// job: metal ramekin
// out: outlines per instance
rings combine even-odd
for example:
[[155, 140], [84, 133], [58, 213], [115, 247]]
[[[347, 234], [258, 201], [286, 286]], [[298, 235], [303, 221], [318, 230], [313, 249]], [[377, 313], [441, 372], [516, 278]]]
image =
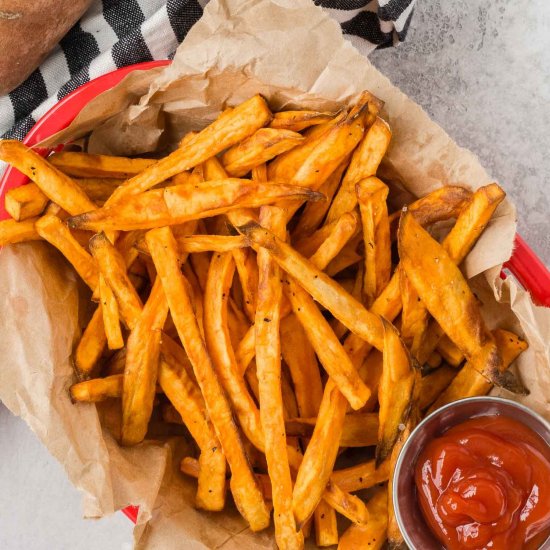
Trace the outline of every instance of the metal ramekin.
[[[429, 441], [451, 428], [471, 418], [493, 415], [507, 416], [522, 423], [539, 435], [550, 446], [550, 424], [539, 415], [528, 408], [511, 400], [488, 396], [468, 398], [451, 403], [433, 412], [418, 425], [406, 442], [398, 458], [393, 479], [393, 500], [397, 522], [406, 543], [411, 550], [443, 550], [443, 546], [432, 534], [424, 519], [418, 502], [414, 478], [415, 467], [419, 455]], [[541, 550], [550, 550], [550, 537], [540, 546]]]

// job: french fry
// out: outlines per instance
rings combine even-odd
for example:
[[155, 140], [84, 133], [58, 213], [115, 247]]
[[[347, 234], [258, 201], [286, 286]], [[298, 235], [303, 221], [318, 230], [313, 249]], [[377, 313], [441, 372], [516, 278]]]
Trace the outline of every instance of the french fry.
[[365, 309], [361, 304], [345, 291], [329, 277], [304, 258], [291, 247], [279, 239], [274, 235], [254, 222], [250, 222], [248, 225], [238, 227], [239, 232], [247, 237], [254, 248], [264, 247], [281, 267], [290, 275], [317, 301], [326, 308], [347, 327], [361, 338], [379, 349], [383, 349], [383, 326], [379, 318]]
[[107, 340], [108, 348], [112, 350], [120, 349], [124, 346], [124, 342], [121, 329], [119, 311], [118, 305], [114, 294], [102, 275], [100, 275], [99, 280], [100, 308], [102, 308], [104, 329]]
[[91, 256], [77, 241], [73, 236], [68, 228], [57, 216], [49, 215], [45, 215], [38, 219], [35, 224], [35, 228], [39, 235], [60, 251], [71, 264], [77, 273], [93, 291], [99, 283], [99, 271], [96, 264]]
[[354, 524], [349, 527], [344, 533], [341, 538], [338, 545], [338, 550], [355, 550], [361, 548], [367, 548], [370, 550], [380, 550], [384, 545], [386, 541], [386, 535], [388, 520], [388, 496], [385, 488], [379, 488], [367, 503], [366, 507], [369, 513], [369, 520], [366, 525]]
[[[477, 370], [470, 362], [467, 362], [456, 375], [444, 391], [440, 393], [428, 412], [432, 412], [444, 405], [463, 398], [486, 395], [492, 388], [492, 384], [482, 375]], [[527, 343], [511, 332], [501, 329], [496, 329], [493, 333], [494, 338], [502, 357], [502, 368], [505, 369], [528, 347]]]
[[232, 405], [244, 433], [248, 439], [259, 449], [263, 451], [264, 447], [264, 438], [260, 416], [260, 412], [247, 388], [235, 356], [229, 333], [228, 322], [228, 308], [229, 292], [234, 274], [235, 266], [231, 253], [216, 253], [212, 257], [204, 296], [205, 300], [204, 323], [206, 343], [218, 377]]
[[417, 357], [420, 348], [422, 344], [422, 339], [428, 326], [429, 316], [426, 308], [421, 302], [416, 291], [408, 279], [403, 269], [398, 269], [402, 300], [401, 333], [401, 337], [410, 350], [413, 357]]
[[49, 200], [35, 183], [29, 183], [10, 190], [5, 194], [5, 210], [14, 220], [21, 221], [38, 216], [44, 211]]
[[240, 236], [201, 235], [190, 235], [177, 238], [179, 252], [186, 253], [213, 252], [224, 252], [233, 251], [234, 249], [243, 248], [247, 246], [245, 239]]
[[101, 273], [114, 294], [119, 308], [120, 315], [128, 327], [132, 330], [140, 317], [143, 306], [139, 297], [127, 274], [124, 260], [120, 254], [112, 244], [104, 233], [99, 233], [92, 238], [89, 245], [91, 254], [97, 262]]
[[464, 359], [463, 355], [453, 342], [445, 335], [439, 340], [437, 346], [437, 350], [448, 364], [454, 367], [460, 366]]
[[259, 278], [256, 258], [252, 250], [248, 249], [234, 249], [233, 256], [236, 266], [243, 293], [244, 309], [250, 321], [254, 321], [257, 299], [258, 278]]
[[334, 471], [331, 476], [331, 480], [339, 486], [343, 490], [349, 492], [355, 492], [363, 489], [367, 489], [373, 487], [378, 484], [388, 481], [390, 473], [390, 464], [387, 460], [377, 467], [374, 460], [370, 460], [351, 467]]
[[298, 406], [300, 417], [316, 417], [322, 399], [323, 389], [319, 368], [315, 352], [308, 340], [300, 322], [293, 313], [281, 320], [281, 342], [282, 356], [290, 371]]
[[367, 523], [369, 519], [369, 513], [365, 504], [360, 498], [345, 492], [337, 485], [329, 481], [322, 498], [333, 507], [338, 512], [349, 519], [355, 524], [363, 525]]
[[198, 488], [196, 498], [196, 503], [198, 507], [208, 510], [215, 511], [223, 509], [225, 502], [226, 480], [226, 461], [221, 446], [208, 417], [205, 413], [204, 401], [196, 384], [187, 373], [185, 367], [180, 364], [164, 349], [161, 353], [161, 360], [159, 365], [158, 382], [180, 417], [197, 443], [201, 452], [198, 464]]
[[84, 191], [89, 198], [96, 204], [101, 205], [107, 201], [117, 187], [122, 183], [120, 179], [110, 178], [74, 178], [74, 180]]
[[88, 198], [83, 190], [69, 177], [64, 174], [35, 152], [17, 140], [0, 140], [0, 159], [12, 165], [32, 180], [50, 200], [57, 204], [71, 215], [75, 215], [95, 209], [94, 203]]
[[359, 377], [351, 361], [336, 336], [309, 294], [293, 280], [288, 278], [288, 294], [294, 313], [301, 323], [303, 328], [321, 363], [334, 383], [346, 398], [354, 409], [359, 409], [364, 405], [370, 396], [370, 391]]
[[[451, 383], [453, 379], [457, 376], [457, 370], [444, 364], [443, 366], [420, 378], [418, 391], [419, 397], [418, 407], [422, 412], [426, 409], [438, 398]], [[481, 377], [477, 372], [476, 374]]]
[[386, 202], [389, 189], [380, 179], [373, 177], [360, 180], [356, 185], [356, 192], [361, 215], [365, 248], [365, 260], [363, 294], [367, 306], [371, 307], [375, 299], [389, 282], [391, 274], [391, 247], [388, 216]]
[[222, 113], [218, 119], [205, 128], [192, 138], [186, 144], [136, 175], [115, 191], [109, 200], [110, 204], [119, 203], [130, 196], [142, 193], [171, 177], [181, 172], [193, 168], [222, 151], [246, 138], [271, 121], [272, 115], [264, 99], [260, 96], [256, 95], [233, 109]]
[[30, 218], [20, 222], [10, 219], [0, 221], [0, 246], [22, 242], [41, 240], [43, 239], [36, 230], [35, 225], [37, 218]]
[[85, 329], [74, 352], [74, 364], [76, 373], [79, 379], [86, 379], [91, 377], [104, 350], [107, 343], [103, 323], [102, 307], [98, 306]]
[[103, 378], [98, 378], [77, 383], [72, 385], [70, 389], [70, 397], [73, 402], [86, 402], [93, 403], [103, 401], [109, 398], [118, 398], [122, 395], [123, 378], [123, 374], [116, 374]]
[[489, 380], [498, 386], [502, 386], [517, 393], [526, 393], [525, 387], [508, 371], [501, 372], [500, 368], [502, 363], [493, 340], [484, 323], [476, 299], [458, 268], [443, 246], [438, 243], [416, 222], [411, 214], [402, 213], [399, 232], [399, 248], [402, 266], [411, 282], [429, 311], [445, 332], [477, 369]]
[[[272, 496], [274, 508], [275, 537], [279, 548], [303, 548], [304, 540], [300, 525], [298, 530], [292, 510], [292, 486], [284, 421], [281, 379], [281, 350], [279, 329], [280, 325], [280, 307], [282, 296], [282, 283], [279, 267], [265, 250], [259, 249], [257, 256], [259, 276], [257, 306], [255, 319], [256, 353], [256, 362], [259, 387], [260, 417], [264, 432], [265, 450], [269, 476], [272, 482]], [[284, 210], [273, 207], [263, 207], [260, 212], [260, 222], [284, 238], [286, 231], [286, 214]]]
[[274, 114], [273, 118], [269, 126], [270, 128], [290, 130], [295, 132], [299, 132], [309, 127], [327, 122], [333, 119], [339, 113], [322, 112], [302, 110], [297, 111], [282, 111]]
[[125, 366], [126, 358], [126, 348], [123, 348], [114, 353], [105, 366], [102, 372], [105, 376], [109, 376], [117, 374], [123, 374]]
[[349, 267], [356, 264], [362, 260], [362, 258], [354, 249], [357, 244], [350, 240], [342, 250], [328, 265], [325, 270], [326, 274], [330, 277], [334, 277]]
[[383, 368], [378, 390], [378, 397], [380, 406], [379, 415], [379, 442], [376, 449], [376, 462], [379, 466], [390, 454], [400, 434], [400, 425], [405, 424], [411, 411], [411, 407], [415, 382], [415, 374], [412, 367], [410, 356], [395, 327], [388, 322], [384, 320], [384, 333]]
[[123, 202], [104, 207], [69, 219], [67, 224], [74, 229], [84, 229], [96, 231], [146, 229], [183, 223], [191, 220], [214, 216], [245, 207], [255, 207], [276, 202], [283, 199], [302, 200], [317, 200], [323, 197], [318, 193], [308, 189], [286, 184], [258, 183], [241, 179], [228, 179], [206, 182], [191, 186], [186, 184], [149, 191], [130, 197]]
[[161, 279], [172, 317], [177, 328], [179, 336], [190, 360], [203, 396], [208, 414], [221, 444], [232, 473], [230, 485], [237, 507], [254, 532], [269, 526], [269, 512], [252, 471], [236, 426], [233, 420], [231, 409], [217, 376], [196, 322], [184, 278], [179, 269], [177, 244], [169, 228], [161, 228], [147, 233], [147, 243]]
[[123, 445], [133, 445], [142, 441], [145, 436], [152, 411], [157, 378], [160, 349], [161, 331], [168, 314], [168, 306], [160, 279], [156, 279], [148, 299], [128, 338], [122, 402], [122, 422], [121, 441]]
[[156, 159], [132, 158], [102, 155], [97, 155], [81, 152], [69, 152], [61, 151], [48, 157], [48, 161], [54, 166], [62, 172], [70, 176], [82, 177], [105, 178], [117, 178], [125, 180], [141, 172], [155, 163]]
[[378, 116], [365, 134], [362, 140], [351, 158], [349, 167], [343, 180], [340, 189], [334, 199], [327, 215], [327, 222], [329, 223], [339, 218], [343, 213], [354, 209], [357, 203], [357, 197], [355, 191], [355, 184], [362, 179], [375, 175], [379, 165], [388, 147], [391, 137], [391, 132], [386, 122]]
[[235, 353], [235, 358], [238, 365], [241, 376], [244, 376], [248, 367], [254, 358], [255, 354], [255, 328], [252, 324], [243, 338], [242, 338], [237, 347]]
[[325, 500], [321, 500], [315, 510], [314, 519], [316, 542], [317, 546], [323, 547], [338, 544], [338, 533], [336, 515], [335, 511]]
[[296, 132], [290, 130], [267, 128], [261, 128], [248, 138], [239, 144], [232, 147], [224, 153], [221, 160], [227, 173], [234, 177], [243, 177], [254, 168], [293, 148], [305, 139], [304, 137]]

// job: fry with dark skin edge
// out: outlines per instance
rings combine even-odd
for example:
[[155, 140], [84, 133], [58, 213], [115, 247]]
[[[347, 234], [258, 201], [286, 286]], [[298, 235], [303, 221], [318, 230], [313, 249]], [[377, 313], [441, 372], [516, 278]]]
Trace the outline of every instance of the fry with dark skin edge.
[[[303, 532], [297, 528], [292, 510], [292, 488], [284, 420], [281, 378], [281, 353], [279, 327], [280, 323], [280, 307], [282, 296], [282, 284], [280, 269], [267, 252], [261, 248], [257, 255], [259, 276], [257, 306], [255, 319], [256, 357], [261, 422], [263, 427], [268, 471], [272, 484], [272, 497], [274, 509], [275, 538], [279, 548], [303, 548], [304, 542]], [[260, 222], [284, 238], [286, 231], [286, 212], [280, 208], [264, 206], [260, 212]]]
[[323, 195], [309, 189], [293, 185], [279, 184], [270, 182], [258, 183], [243, 179], [225, 179], [190, 185], [186, 184], [149, 191], [132, 196], [120, 203], [104, 206], [103, 208], [70, 218], [67, 224], [74, 229], [86, 229], [96, 231], [146, 229], [169, 225], [179, 224], [192, 220], [215, 216], [232, 210], [247, 207], [256, 207], [286, 199], [296, 201], [321, 199]]
[[354, 523], [363, 525], [367, 523], [369, 519], [369, 513], [365, 504], [360, 498], [345, 492], [335, 484], [329, 481], [322, 498], [333, 507], [338, 512], [349, 519]]
[[297, 111], [282, 111], [274, 114], [273, 118], [269, 126], [270, 128], [290, 130], [295, 132], [299, 132], [311, 126], [322, 124], [335, 118], [338, 113], [322, 112], [302, 110]]
[[243, 177], [254, 168], [293, 148], [305, 139], [301, 134], [290, 130], [267, 128], [261, 128], [248, 138], [240, 143], [227, 150], [223, 155], [221, 159], [225, 169], [230, 176], [237, 177]]
[[168, 314], [168, 306], [160, 279], [156, 279], [146, 303], [128, 338], [122, 402], [122, 420], [121, 441], [123, 445], [135, 445], [144, 439], [152, 412], [157, 378], [160, 349], [161, 331]]
[[35, 183], [30, 183], [11, 189], [5, 193], [5, 210], [15, 221], [22, 221], [26, 219], [40, 215], [46, 207], [49, 200]]
[[100, 274], [99, 281], [100, 307], [103, 313], [103, 321], [105, 336], [106, 334], [108, 348], [112, 350], [121, 349], [124, 345], [120, 322], [119, 308], [112, 290], [106, 282], [104, 277]]
[[54, 166], [62, 172], [70, 176], [83, 177], [118, 178], [124, 180], [136, 175], [155, 163], [156, 159], [132, 158], [102, 155], [97, 155], [81, 152], [62, 151], [48, 156], [48, 161]]
[[134, 195], [144, 192], [178, 173], [191, 169], [215, 155], [251, 135], [257, 130], [271, 121], [272, 115], [264, 99], [260, 96], [256, 95], [233, 109], [223, 112], [218, 119], [202, 130], [187, 143], [169, 155], [161, 159], [129, 180], [115, 191], [107, 203], [114, 204]]
[[230, 484], [233, 496], [238, 509], [254, 532], [266, 528], [269, 524], [269, 513], [249, 463], [237, 428], [234, 422], [231, 409], [216, 375], [214, 368], [199, 330], [186, 286], [184, 277], [179, 270], [177, 244], [169, 228], [161, 228], [147, 233], [147, 243], [156, 266], [158, 275], [161, 279], [172, 317], [181, 340], [191, 363], [205, 402], [208, 413], [221, 444], [232, 473]]
[[385, 488], [379, 488], [366, 504], [367, 509], [369, 513], [369, 522], [365, 525], [353, 524], [344, 532], [338, 545], [338, 550], [356, 550], [360, 548], [367, 548], [370, 550], [380, 550], [385, 545], [388, 520], [388, 496]]
[[97, 363], [103, 352], [107, 343], [104, 327], [102, 310], [101, 306], [98, 306], [84, 331], [74, 352], [74, 363], [76, 374], [79, 379], [86, 379], [92, 376]]
[[198, 487], [196, 497], [196, 503], [198, 507], [206, 510], [217, 511], [224, 509], [226, 486], [226, 461], [221, 446], [208, 417], [205, 413], [204, 401], [199, 389], [196, 384], [187, 373], [186, 368], [177, 362], [165, 349], [161, 353], [161, 357], [158, 380], [161, 387], [199, 447], [201, 452], [198, 463]]
[[30, 218], [20, 222], [10, 219], [0, 221], [0, 246], [22, 242], [41, 240], [43, 239], [36, 230], [35, 223], [38, 218]]
[[378, 394], [379, 406], [379, 442], [376, 449], [376, 464], [380, 465], [390, 454], [394, 445], [400, 434], [399, 426], [406, 423], [411, 410], [411, 404], [415, 382], [415, 374], [413, 370], [409, 353], [401, 339], [397, 330], [391, 323], [383, 319], [385, 337], [384, 342], [382, 375], [379, 383]]
[[[452, 381], [457, 375], [457, 370], [451, 366], [443, 365], [427, 375], [420, 378], [418, 391], [419, 397], [418, 407], [422, 411], [428, 408], [445, 390], [452, 382]], [[485, 380], [477, 371], [476, 374]]]
[[90, 200], [82, 189], [69, 177], [64, 174], [35, 152], [17, 140], [0, 140], [0, 159], [12, 165], [34, 182], [49, 199], [57, 204], [71, 215], [76, 215], [96, 209], [95, 204]]
[[123, 378], [123, 374], [116, 374], [103, 378], [98, 378], [73, 384], [70, 389], [70, 397], [73, 402], [98, 402], [103, 401], [109, 398], [118, 398], [122, 395]]
[[477, 369], [482, 374], [495, 385], [505, 387], [511, 391], [524, 394], [528, 391], [509, 371], [501, 372], [501, 361], [494, 342], [483, 321], [477, 301], [457, 266], [442, 245], [438, 243], [416, 222], [411, 214], [404, 212], [401, 217], [398, 241], [402, 267], [429, 311], [445, 332]]

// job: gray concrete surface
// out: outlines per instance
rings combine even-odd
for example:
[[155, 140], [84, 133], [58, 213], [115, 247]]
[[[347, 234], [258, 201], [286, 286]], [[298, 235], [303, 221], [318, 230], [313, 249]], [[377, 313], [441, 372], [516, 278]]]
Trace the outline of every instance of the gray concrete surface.
[[[545, 261], [550, 265], [550, 205], [548, 197], [550, 166], [550, 31], [550, 4], [545, 0], [419, 0], [407, 42], [397, 49], [374, 52], [371, 57], [375, 64], [418, 103], [461, 144], [477, 153], [488, 170], [508, 191], [518, 206], [520, 232]], [[83, 521], [80, 516], [80, 495], [67, 481], [61, 467], [45, 450], [22, 421], [14, 417], [0, 404], [0, 548], [7, 550], [69, 550], [125, 550], [131, 547], [131, 523], [121, 514], [95, 522]]]

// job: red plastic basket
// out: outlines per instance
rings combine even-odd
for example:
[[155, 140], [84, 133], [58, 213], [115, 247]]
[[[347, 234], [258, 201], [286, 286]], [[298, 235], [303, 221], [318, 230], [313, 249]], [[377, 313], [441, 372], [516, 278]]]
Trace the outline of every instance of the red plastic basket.
[[[101, 93], [111, 88], [120, 82], [126, 75], [135, 70], [145, 70], [169, 64], [169, 60], [161, 60], [141, 63], [122, 68], [97, 78], [81, 86], [66, 96], [39, 119], [23, 140], [26, 145], [32, 146], [68, 126], [87, 103]], [[516, 235], [514, 251], [511, 258], [504, 266], [531, 295], [535, 303], [545, 306], [550, 308], [550, 272], [542, 262], [520, 236]], [[25, 175], [12, 167], [8, 167], [0, 181], [0, 220], [9, 217], [5, 211], [3, 197], [8, 190], [25, 184], [29, 181]], [[122, 510], [133, 522], [137, 521], [138, 507], [130, 506]], [[49, 149], [36, 150], [45, 157], [48, 153]]]

